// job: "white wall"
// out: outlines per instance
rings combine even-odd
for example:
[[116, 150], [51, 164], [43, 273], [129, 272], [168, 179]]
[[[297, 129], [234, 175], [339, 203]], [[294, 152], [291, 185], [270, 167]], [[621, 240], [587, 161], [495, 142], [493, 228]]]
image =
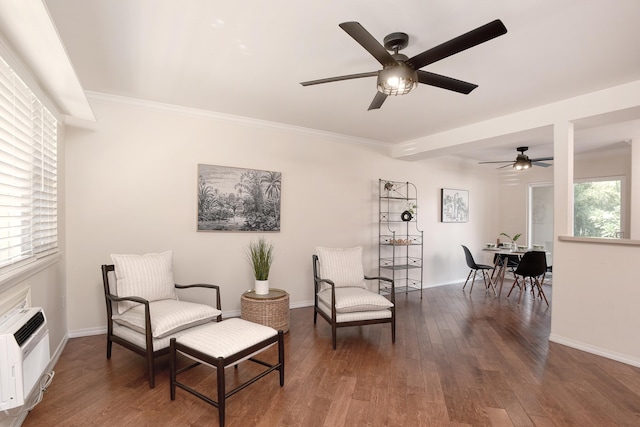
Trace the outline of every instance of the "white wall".
[[640, 298], [640, 288], [637, 284], [637, 268], [639, 246], [618, 245], [599, 243], [585, 243], [559, 241], [555, 242], [555, 259], [561, 260], [554, 265], [554, 275], [551, 340], [557, 342], [640, 367], [640, 342], [637, 338], [638, 323], [638, 312], [637, 305]]
[[[386, 151], [377, 146], [347, 143], [323, 135], [248, 122], [221, 120], [205, 114], [137, 103], [96, 95], [91, 100], [98, 121], [93, 129], [67, 128], [67, 166], [66, 187], [69, 330], [72, 335], [102, 332], [106, 324], [99, 265], [110, 262], [110, 253], [144, 253], [173, 249], [175, 277], [178, 282], [208, 282], [222, 285], [223, 312], [238, 314], [241, 293], [254, 285], [243, 252], [248, 242], [263, 234], [242, 232], [196, 232], [197, 163], [278, 171], [282, 172], [282, 223], [280, 232], [265, 234], [276, 245], [276, 257], [270, 278], [271, 286], [282, 288], [290, 293], [292, 307], [306, 305], [312, 302], [311, 255], [316, 245], [335, 246], [365, 245], [366, 271], [375, 272], [378, 237], [378, 213], [377, 190], [378, 178], [413, 182], [418, 186], [419, 225], [425, 232], [425, 287], [463, 280], [467, 273], [460, 244], [478, 248], [496, 233], [497, 221], [490, 208], [497, 203], [495, 174], [452, 160], [409, 162], [391, 159]], [[471, 221], [464, 224], [444, 224], [439, 222], [439, 196], [441, 187], [470, 189]]]

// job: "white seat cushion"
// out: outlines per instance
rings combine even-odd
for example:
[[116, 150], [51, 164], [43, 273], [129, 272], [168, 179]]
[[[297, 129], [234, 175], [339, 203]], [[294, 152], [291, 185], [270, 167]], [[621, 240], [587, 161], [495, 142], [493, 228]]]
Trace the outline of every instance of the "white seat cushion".
[[[392, 311], [387, 309], [387, 310], [364, 311], [347, 313], [336, 313], [336, 322], [339, 323], [359, 321], [376, 320], [388, 318], [392, 318]], [[318, 306], [328, 317], [331, 317], [331, 311], [330, 307], [325, 304], [321, 301], [319, 301]]]
[[[365, 289], [352, 287], [350, 288], [335, 288], [336, 308], [336, 312], [341, 313], [348, 313], [366, 311], [371, 311], [386, 310], [391, 307], [393, 307], [393, 303], [383, 296]], [[326, 289], [318, 293], [319, 300], [330, 307], [331, 305], [331, 289]]]
[[364, 270], [362, 262], [362, 247], [346, 248], [329, 248], [317, 247], [316, 252], [319, 263], [319, 278], [333, 280], [335, 287], [355, 287], [366, 288], [366, 284], [364, 278]]
[[[151, 301], [170, 299], [177, 299], [172, 267], [172, 251], [140, 255], [130, 254], [112, 254], [116, 279], [116, 295], [120, 297], [135, 296]], [[121, 314], [138, 304], [133, 302], [119, 302], [117, 311]]]
[[[153, 338], [162, 338], [172, 334], [178, 331], [211, 321], [221, 314], [220, 310], [208, 305], [170, 299], [149, 302], [152, 334]], [[139, 304], [134, 307], [121, 314], [113, 314], [113, 320], [121, 325], [126, 326], [140, 333], [145, 334], [145, 318], [144, 305]]]
[[277, 335], [277, 331], [270, 327], [248, 321], [238, 318], [231, 318], [220, 322], [211, 324], [206, 328], [202, 328], [186, 334], [178, 338], [177, 342], [190, 348], [216, 358], [220, 357], [225, 358], [236, 354], [270, 337]]
[[[146, 339], [145, 334], [136, 331], [126, 326], [113, 322], [113, 334], [128, 341], [137, 345], [142, 348], [146, 348]], [[198, 329], [209, 327], [210, 322], [204, 324], [192, 327], [188, 329], [175, 332], [173, 334], [160, 338], [153, 338], [152, 341], [153, 350], [155, 351], [169, 347], [171, 337], [172, 338], [177, 338], [183, 335]]]

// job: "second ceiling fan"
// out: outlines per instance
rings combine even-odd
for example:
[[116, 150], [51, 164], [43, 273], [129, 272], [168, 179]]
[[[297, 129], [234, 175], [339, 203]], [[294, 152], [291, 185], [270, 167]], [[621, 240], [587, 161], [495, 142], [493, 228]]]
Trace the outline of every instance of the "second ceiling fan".
[[305, 86], [368, 77], [377, 77], [377, 92], [368, 110], [379, 109], [389, 95], [402, 95], [408, 93], [420, 83], [429, 85], [465, 94], [469, 94], [477, 85], [449, 77], [425, 71], [420, 68], [490, 40], [506, 33], [507, 29], [501, 21], [497, 19], [410, 58], [398, 52], [408, 45], [408, 35], [400, 32], [390, 34], [384, 38], [384, 46], [377, 41], [359, 22], [346, 22], [338, 25], [376, 59], [383, 66], [383, 70], [341, 76], [310, 81], [300, 83]]
[[525, 153], [529, 148], [525, 146], [517, 147], [518, 154], [515, 160], [499, 161], [487, 161], [479, 162], [479, 164], [487, 164], [508, 163], [497, 168], [500, 169], [510, 167], [512, 167], [517, 170], [523, 170], [531, 168], [533, 164], [534, 165], [544, 167], [548, 167], [552, 165], [544, 162], [553, 160], [553, 157], [545, 157], [530, 159]]

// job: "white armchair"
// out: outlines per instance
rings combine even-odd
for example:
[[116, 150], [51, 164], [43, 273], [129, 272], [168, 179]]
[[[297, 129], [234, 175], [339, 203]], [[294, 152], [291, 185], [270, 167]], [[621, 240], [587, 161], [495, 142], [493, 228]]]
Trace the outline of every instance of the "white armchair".
[[[154, 358], [169, 352], [170, 339], [178, 337], [195, 328], [204, 327], [210, 322], [222, 320], [220, 292], [218, 285], [205, 284], [179, 285], [174, 283], [171, 250], [163, 253], [139, 255], [112, 255], [113, 264], [101, 266], [107, 314], [107, 359], [111, 358], [112, 343], [116, 343], [147, 358], [148, 379], [150, 388], [155, 386]], [[211, 305], [180, 301], [177, 296], [176, 289], [196, 287], [208, 288], [215, 292]]]
[[[333, 349], [336, 349], [336, 336], [337, 328], [382, 323], [391, 323], [392, 342], [395, 343], [395, 295], [394, 280], [383, 277], [369, 277], [364, 275], [361, 247], [349, 248], [327, 248], [317, 247], [316, 252], [313, 256], [314, 292], [314, 324], [316, 324], [318, 314], [331, 325]], [[367, 288], [367, 281], [382, 280], [390, 283], [390, 290], [389, 299]]]

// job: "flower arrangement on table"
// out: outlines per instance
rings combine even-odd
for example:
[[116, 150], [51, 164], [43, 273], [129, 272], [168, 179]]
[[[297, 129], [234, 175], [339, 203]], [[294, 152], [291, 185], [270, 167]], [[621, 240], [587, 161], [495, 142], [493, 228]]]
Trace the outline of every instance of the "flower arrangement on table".
[[518, 250], [517, 241], [521, 236], [523, 234], [519, 233], [516, 234], [512, 237], [506, 233], [502, 233], [499, 235], [504, 236], [511, 240], [512, 244], [511, 245], [514, 250]]

